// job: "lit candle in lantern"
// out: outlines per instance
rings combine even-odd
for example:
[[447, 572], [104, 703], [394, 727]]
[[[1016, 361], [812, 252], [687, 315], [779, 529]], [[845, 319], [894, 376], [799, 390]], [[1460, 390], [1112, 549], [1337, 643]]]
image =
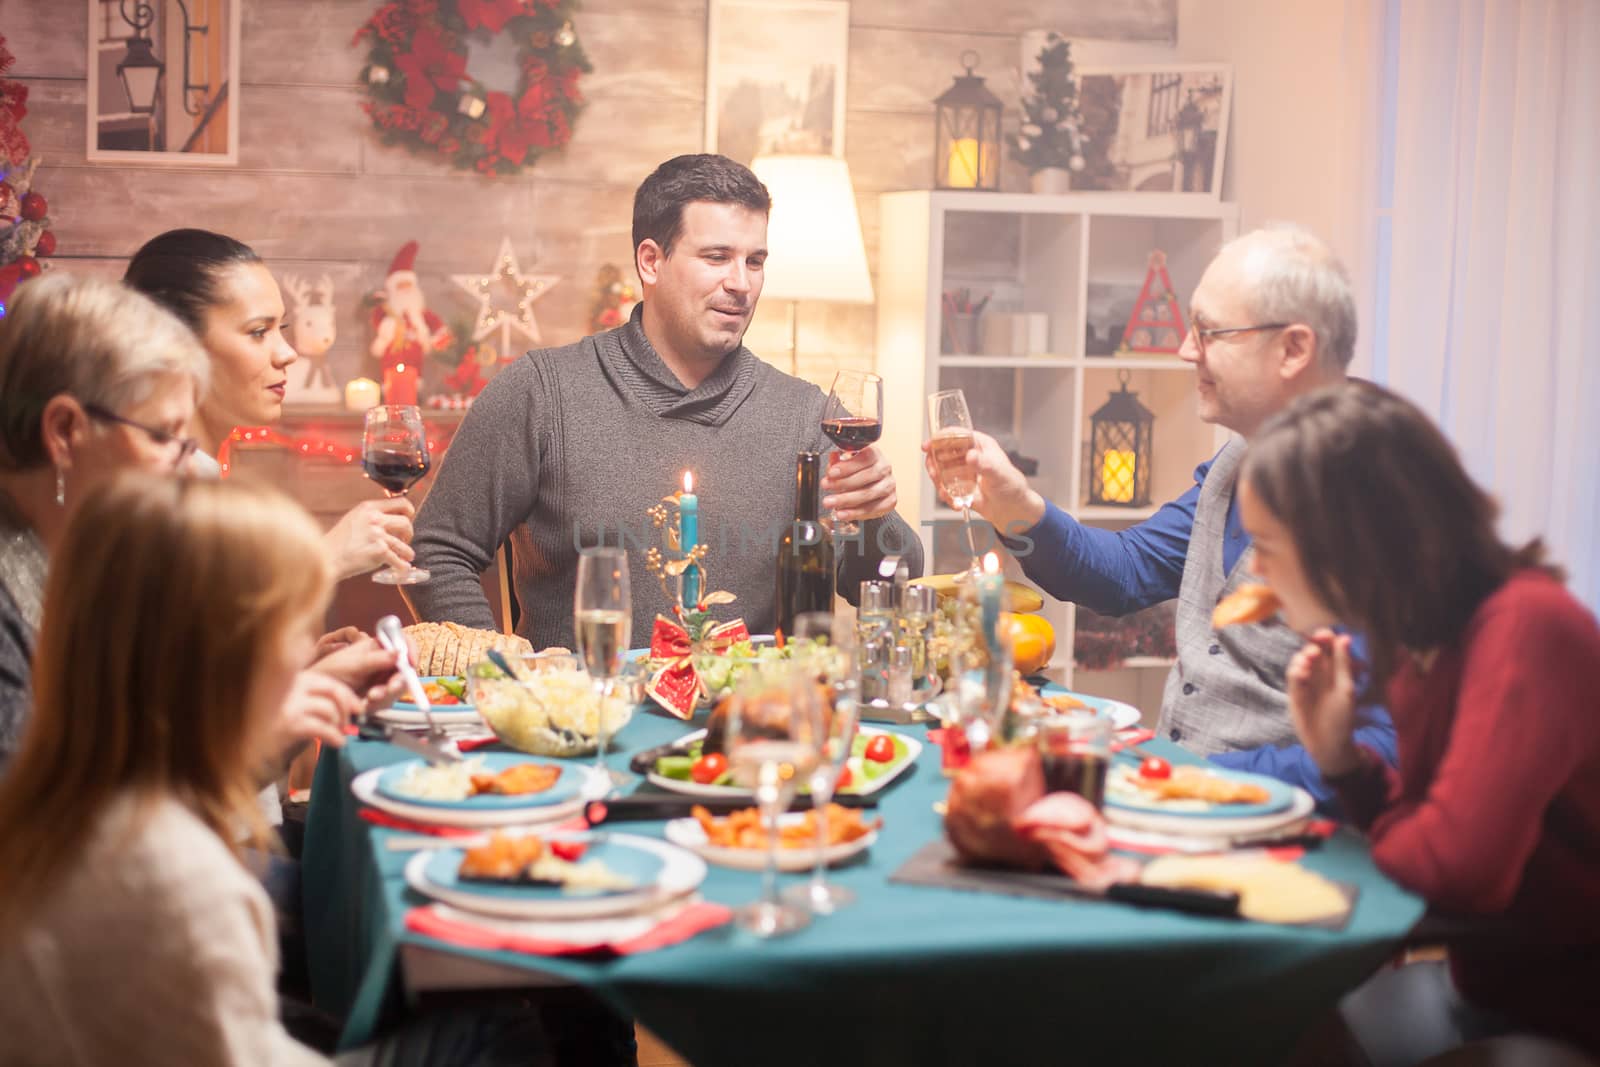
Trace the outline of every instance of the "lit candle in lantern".
[[1135, 495], [1135, 474], [1136, 456], [1133, 450], [1107, 449], [1103, 456], [1101, 477], [1103, 499], [1116, 503], [1132, 503]]
[[381, 398], [380, 385], [375, 381], [361, 376], [348, 382], [344, 392], [344, 404], [347, 410], [353, 412], [364, 412], [380, 403]]
[[[686, 555], [698, 544], [698, 497], [693, 493], [694, 481], [692, 472], [686, 471], [683, 477], [683, 491], [679, 498], [680, 540], [681, 551]], [[682, 600], [685, 611], [694, 611], [699, 598], [699, 572], [697, 567], [691, 565], [682, 574]]]
[[976, 188], [978, 184], [979, 162], [979, 141], [974, 138], [959, 138], [951, 142], [947, 168], [947, 186], [954, 188]]

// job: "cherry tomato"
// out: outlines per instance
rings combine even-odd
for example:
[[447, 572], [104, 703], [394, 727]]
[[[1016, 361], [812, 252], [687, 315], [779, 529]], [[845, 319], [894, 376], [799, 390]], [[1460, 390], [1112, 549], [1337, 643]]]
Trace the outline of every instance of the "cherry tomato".
[[850, 786], [853, 779], [852, 770], [846, 765], [841, 771], [835, 786], [835, 790], [842, 790]]
[[555, 857], [568, 862], [576, 862], [581, 859], [586, 850], [587, 846], [586, 842], [576, 841], [553, 840], [549, 842], [550, 851]]
[[1172, 771], [1170, 763], [1165, 759], [1158, 757], [1147, 757], [1141, 764], [1139, 773], [1142, 777], [1154, 779], [1167, 779], [1171, 777]]
[[864, 757], [869, 760], [880, 763], [891, 762], [895, 757], [895, 747], [891, 738], [885, 734], [877, 734], [869, 741], [864, 752]]
[[690, 774], [694, 782], [701, 784], [711, 784], [726, 773], [728, 765], [726, 757], [720, 753], [712, 753], [701, 756], [692, 766]]

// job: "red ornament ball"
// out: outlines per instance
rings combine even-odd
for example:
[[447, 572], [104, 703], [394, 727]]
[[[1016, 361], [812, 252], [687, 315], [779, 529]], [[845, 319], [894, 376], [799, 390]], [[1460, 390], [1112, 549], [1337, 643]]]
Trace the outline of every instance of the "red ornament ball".
[[57, 247], [57, 241], [52, 231], [47, 230], [40, 233], [35, 243], [34, 254], [38, 256], [53, 256]]
[[29, 221], [38, 221], [46, 217], [48, 210], [48, 202], [44, 196], [36, 192], [30, 192], [21, 198], [21, 213], [23, 218]]
[[24, 280], [36, 277], [42, 272], [42, 267], [34, 256], [24, 256], [17, 261], [21, 276]]

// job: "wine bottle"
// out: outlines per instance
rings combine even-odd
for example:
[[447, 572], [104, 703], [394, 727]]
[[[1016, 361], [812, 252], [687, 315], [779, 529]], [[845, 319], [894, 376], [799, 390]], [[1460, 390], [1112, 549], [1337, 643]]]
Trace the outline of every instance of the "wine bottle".
[[775, 631], [782, 641], [792, 634], [795, 620], [799, 615], [813, 611], [832, 612], [835, 587], [834, 551], [831, 540], [819, 520], [821, 474], [826, 455], [820, 452], [800, 452], [797, 456], [796, 475], [795, 518], [780, 541], [777, 559], [775, 593]]

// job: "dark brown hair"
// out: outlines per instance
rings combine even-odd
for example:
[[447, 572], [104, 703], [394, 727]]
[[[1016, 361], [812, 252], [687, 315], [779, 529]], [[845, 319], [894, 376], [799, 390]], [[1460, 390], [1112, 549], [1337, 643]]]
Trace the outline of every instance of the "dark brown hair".
[[737, 204], [765, 215], [771, 214], [771, 198], [765, 186], [748, 167], [726, 157], [713, 154], [688, 154], [675, 157], [660, 165], [636, 190], [633, 208], [632, 237], [635, 253], [644, 239], [652, 239], [666, 255], [681, 232], [683, 211], [689, 203], [697, 201]]
[[222, 302], [219, 278], [225, 271], [239, 264], [260, 262], [260, 256], [246, 244], [227, 236], [199, 229], [177, 229], [165, 232], [147, 241], [131, 258], [123, 279], [124, 283], [150, 297], [177, 315], [198, 335], [203, 335], [205, 310]]
[[1266, 422], [1250, 445], [1242, 476], [1262, 505], [1289, 530], [1309, 585], [1341, 620], [1366, 636], [1371, 660], [1368, 694], [1380, 694], [1402, 653], [1445, 646], [1457, 639], [1480, 604], [1518, 569], [1545, 567], [1543, 544], [1537, 539], [1518, 549], [1506, 545], [1496, 533], [1497, 504], [1469, 478], [1450, 443], [1422, 412], [1403, 398], [1371, 383], [1351, 381], [1306, 394]]

